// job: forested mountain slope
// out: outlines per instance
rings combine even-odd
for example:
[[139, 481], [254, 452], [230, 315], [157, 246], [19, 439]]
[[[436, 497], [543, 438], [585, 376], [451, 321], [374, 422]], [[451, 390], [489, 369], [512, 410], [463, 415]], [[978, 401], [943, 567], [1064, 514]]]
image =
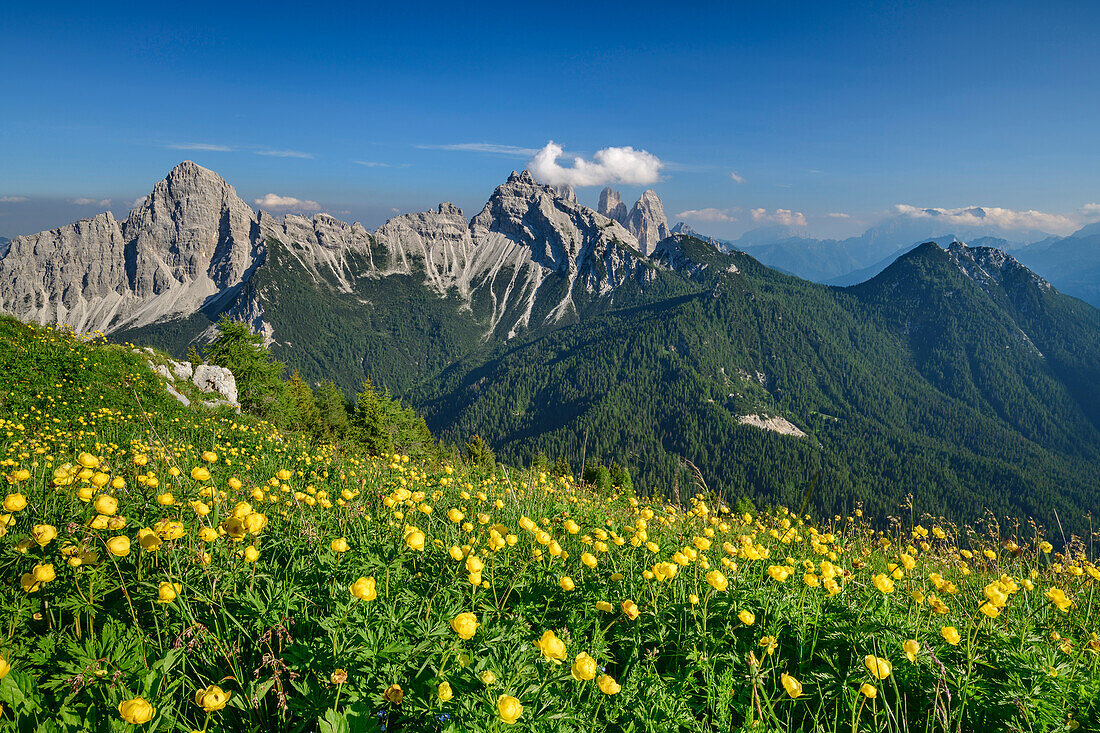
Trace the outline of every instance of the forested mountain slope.
[[[1099, 435], [1095, 421], [1096, 391], [1089, 380], [1099, 362], [1097, 312], [1055, 292], [1024, 269], [1005, 268], [1002, 282], [982, 282], [964, 247], [949, 255], [934, 244], [916, 249], [868, 284], [850, 289], [829, 288], [777, 273], [741, 254], [723, 255], [699, 240], [678, 237], [680, 266], [691, 292], [615, 308], [574, 325], [470, 356], [420, 388], [415, 397], [433, 428], [449, 439], [479, 433], [510, 460], [529, 461], [538, 450], [577, 459], [586, 445], [589, 458], [624, 462], [642, 487], [664, 489], [688, 482], [680, 457], [697, 463], [707, 481], [731, 495], [798, 505], [814, 476], [820, 473], [813, 502], [830, 513], [864, 500], [878, 513], [894, 511], [909, 493], [916, 510], [970, 518], [988, 508], [998, 515], [1032, 515], [1053, 523], [1053, 511], [1080, 529], [1081, 517], [1096, 504]], [[809, 434], [801, 439], [742, 424], [737, 417], [750, 414], [781, 415]], [[976, 272], [967, 277], [959, 260]]]

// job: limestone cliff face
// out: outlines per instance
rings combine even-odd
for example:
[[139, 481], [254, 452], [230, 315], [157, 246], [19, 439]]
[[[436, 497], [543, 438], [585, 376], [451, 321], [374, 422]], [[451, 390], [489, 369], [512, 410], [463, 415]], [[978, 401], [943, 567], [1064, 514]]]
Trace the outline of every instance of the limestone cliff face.
[[[245, 318], [271, 339], [271, 326], [264, 322], [264, 295], [247, 286], [252, 273], [263, 266], [273, 241], [284, 248], [316, 287], [328, 287], [353, 298], [360, 280], [401, 275], [417, 277], [439, 297], [457, 297], [469, 304], [482, 292], [492, 308], [486, 332], [512, 335], [533, 324], [533, 313], [550, 322], [574, 311], [577, 293], [603, 295], [649, 267], [644, 255], [666, 226], [656, 194], [636, 204], [629, 220], [645, 238], [643, 242], [617, 220], [579, 204], [571, 188], [539, 185], [528, 172], [516, 173], [495, 190], [483, 210], [468, 223], [459, 207], [445, 202], [433, 211], [396, 216], [374, 232], [323, 213], [309, 217], [253, 211], [220, 176], [189, 161], [177, 165], [120, 224], [109, 212], [54, 230], [13, 239], [0, 254], [0, 310], [34, 321], [69, 325], [77, 330], [110, 332], [186, 317], [203, 308], [208, 314], [228, 311]], [[627, 214], [617, 195], [610, 197], [617, 217]], [[555, 278], [553, 288], [540, 290], [547, 278]]]
[[623, 202], [620, 193], [606, 186], [601, 192], [597, 211], [601, 214], [618, 222], [624, 225], [628, 215], [628, 211]]
[[635, 236], [642, 251], [647, 255], [653, 251], [658, 243], [671, 235], [661, 201], [655, 191], [645, 190], [628, 215], [625, 224], [626, 228]]

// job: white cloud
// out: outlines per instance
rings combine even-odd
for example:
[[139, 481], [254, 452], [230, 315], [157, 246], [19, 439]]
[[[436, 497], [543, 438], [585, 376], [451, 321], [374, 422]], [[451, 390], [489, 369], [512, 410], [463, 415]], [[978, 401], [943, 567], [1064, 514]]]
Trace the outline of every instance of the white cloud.
[[271, 209], [293, 209], [305, 211], [318, 211], [322, 208], [319, 203], [309, 200], [304, 200], [288, 196], [283, 196], [273, 193], [269, 193], [262, 197], [255, 199], [253, 202], [259, 206]]
[[254, 153], [263, 156], [289, 158], [310, 159], [314, 158], [313, 154], [294, 150], [259, 150]]
[[1100, 203], [1090, 203], [1082, 206], [1079, 210], [1079, 214], [1087, 220], [1100, 219]]
[[414, 146], [420, 149], [426, 149], [496, 154], [519, 157], [528, 157], [537, 153], [537, 149], [509, 145], [489, 143], [463, 143], [459, 144], [442, 144], [438, 145], [424, 144]]
[[111, 202], [110, 198], [99, 200], [87, 197], [80, 197], [70, 200], [70, 203], [77, 205], [86, 205], [109, 206]]
[[17, 196], [0, 196], [0, 203], [23, 203], [29, 200], [27, 197]]
[[729, 209], [705, 208], [697, 210], [687, 210], [676, 214], [676, 218], [681, 219], [705, 222], [733, 222], [738, 220], [733, 214], [735, 210]]
[[826, 215], [830, 218], [841, 219], [847, 219], [851, 218], [849, 214], [841, 212], [831, 212]]
[[171, 143], [166, 146], [167, 148], [181, 150], [191, 150], [221, 152], [231, 152], [233, 148], [226, 145], [204, 143], [192, 142], [187, 142], [183, 143]]
[[984, 226], [1007, 230], [1035, 229], [1053, 233], [1067, 233], [1074, 230], [1080, 224], [1076, 218], [1064, 215], [1032, 210], [1015, 210], [997, 207], [982, 207], [974, 206], [950, 209], [944, 208], [925, 208], [898, 204], [894, 208], [896, 214], [914, 218], [928, 218], [960, 226]]
[[806, 219], [802, 213], [780, 208], [773, 212], [769, 212], [763, 208], [751, 209], [751, 214], [754, 221], [758, 222], [773, 223], [788, 226], [806, 226]]
[[136, 199], [131, 203], [130, 208], [133, 209], [137, 208], [142, 205], [148, 200], [148, 196], [143, 196]]
[[628, 147], [607, 147], [596, 152], [590, 162], [580, 157], [574, 157], [572, 167], [566, 168], [559, 165], [556, 160], [564, 153], [562, 147], [551, 141], [532, 157], [527, 166], [534, 177], [551, 185], [593, 186], [617, 183], [638, 185], [656, 182], [663, 163], [649, 152]]
[[731, 171], [730, 174], [731, 179], [734, 183], [739, 184], [744, 183], [745, 181], [744, 177], [739, 174], [739, 173], [735, 171]]
[[407, 168], [411, 165], [407, 163], [395, 164], [373, 161], [369, 161], [353, 160], [352, 162], [355, 164], [371, 168]]

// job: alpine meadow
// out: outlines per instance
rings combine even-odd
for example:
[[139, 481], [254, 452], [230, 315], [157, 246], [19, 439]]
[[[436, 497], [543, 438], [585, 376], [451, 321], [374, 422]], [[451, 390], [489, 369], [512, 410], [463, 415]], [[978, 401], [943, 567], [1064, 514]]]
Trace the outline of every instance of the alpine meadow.
[[536, 5], [206, 3], [186, 7], [44, 4], [7, 8], [0, 33], [8, 65], [0, 150], [0, 730], [21, 733], [787, 733], [1051, 733], [1100, 730], [1100, 290], [1098, 9], [1079, 2], [807, 3]]

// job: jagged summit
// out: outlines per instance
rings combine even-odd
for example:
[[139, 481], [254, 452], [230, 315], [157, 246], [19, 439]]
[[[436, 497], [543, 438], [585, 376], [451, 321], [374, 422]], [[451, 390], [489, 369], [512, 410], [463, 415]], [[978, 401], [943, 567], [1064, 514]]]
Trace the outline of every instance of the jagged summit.
[[606, 186], [601, 192], [597, 209], [599, 213], [620, 223], [625, 225], [628, 213], [627, 209], [623, 202], [620, 193]]
[[654, 190], [645, 190], [639, 199], [628, 213], [619, 193], [608, 186], [601, 191], [597, 211], [601, 214], [621, 224], [636, 238], [640, 251], [647, 255], [652, 253], [657, 244], [671, 235], [660, 198]]
[[[509, 335], [530, 324], [533, 313], [543, 311], [552, 321], [574, 311], [577, 293], [604, 293], [638, 270], [642, 247], [619, 223], [611, 226], [593, 210], [579, 204], [571, 187], [542, 185], [526, 170], [512, 173], [493, 193], [483, 210], [469, 222], [455, 204], [445, 201], [432, 211], [398, 215], [373, 232], [323, 213], [310, 217], [253, 210], [219, 174], [186, 160], [160, 179], [121, 224], [108, 212], [58, 229], [12, 240], [0, 261], [0, 309], [31, 320], [69, 325], [78, 330], [119, 331], [204, 312], [229, 311], [252, 320], [255, 328], [271, 336], [271, 326], [263, 320], [263, 295], [246, 286], [254, 272], [266, 262], [271, 246], [281, 246], [283, 266], [294, 267], [316, 284], [353, 297], [364, 278], [412, 276], [441, 298], [456, 296], [470, 308], [477, 293], [484, 293], [492, 309], [486, 327], [490, 333], [506, 324]], [[551, 276], [564, 278], [564, 288], [539, 291]]]
[[662, 203], [656, 192], [652, 190], [645, 190], [628, 215], [626, 225], [628, 230], [636, 237], [643, 252], [647, 254], [653, 251], [657, 244], [672, 234], [669, 230]]

